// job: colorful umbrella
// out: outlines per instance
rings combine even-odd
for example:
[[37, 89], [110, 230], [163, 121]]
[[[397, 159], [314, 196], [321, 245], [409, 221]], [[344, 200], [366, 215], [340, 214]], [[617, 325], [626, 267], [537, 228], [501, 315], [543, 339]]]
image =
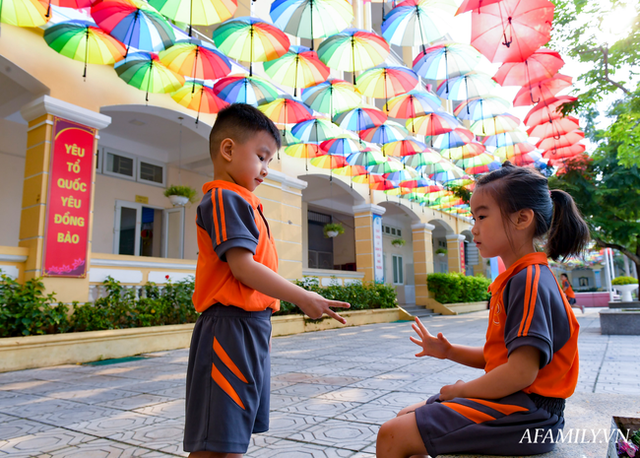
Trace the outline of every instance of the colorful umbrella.
[[92, 6], [93, 0], [48, 0], [44, 1], [40, 0], [39, 3], [44, 4], [46, 3], [47, 7], [45, 17], [48, 18], [50, 17], [51, 9], [51, 5], [67, 8], [79, 9], [88, 8]]
[[559, 96], [548, 100], [544, 100], [529, 111], [524, 120], [525, 125], [529, 126], [533, 126], [555, 119], [562, 117], [561, 110], [562, 105], [569, 103], [575, 102], [578, 98], [569, 96]]
[[439, 149], [447, 149], [462, 146], [471, 142], [474, 140], [474, 134], [463, 128], [456, 128], [454, 130], [432, 137], [432, 147]]
[[[496, 161], [495, 157], [488, 153], [482, 153], [472, 157], [463, 158], [455, 161], [455, 165], [463, 169], [468, 173], [472, 173], [468, 169], [487, 165], [491, 163]], [[499, 169], [499, 162], [498, 167]]]
[[480, 61], [481, 57], [477, 50], [469, 45], [458, 43], [442, 43], [428, 48], [417, 55], [413, 62], [413, 69], [419, 75], [425, 78], [433, 80], [442, 80], [471, 73]]
[[521, 122], [519, 118], [509, 114], [502, 114], [489, 118], [481, 119], [476, 121], [471, 125], [470, 130], [475, 134], [480, 136], [493, 135], [500, 133], [517, 130]]
[[80, 21], [69, 21], [60, 23], [48, 28], [44, 33], [44, 39], [52, 49], [65, 56], [85, 63], [83, 77], [86, 77], [87, 64], [91, 63], [107, 65], [113, 64], [122, 59], [126, 51], [124, 45], [98, 27], [92, 26], [90, 22]]
[[564, 64], [563, 60], [558, 52], [543, 48], [537, 50], [523, 61], [509, 62], [503, 63], [493, 78], [497, 82], [503, 86], [527, 86], [549, 78], [553, 77]]
[[175, 42], [175, 35], [171, 26], [163, 16], [154, 8], [144, 1], [138, 0], [103, 0], [94, 4], [91, 8], [91, 15], [99, 27], [121, 42], [126, 45], [127, 55], [131, 46], [141, 51], [156, 52], [170, 47]]
[[268, 116], [274, 123], [285, 126], [289, 124], [297, 123], [308, 120], [313, 119], [313, 113], [304, 103], [289, 97], [281, 97], [269, 102], [265, 103], [258, 106], [258, 109]]
[[407, 93], [399, 95], [388, 100], [383, 109], [390, 117], [406, 119], [413, 118], [435, 112], [441, 110], [441, 103], [439, 98], [434, 94], [419, 90], [412, 90]]
[[311, 159], [310, 162], [313, 166], [326, 169], [334, 169], [349, 166], [344, 156], [338, 155], [334, 155], [326, 154]]
[[462, 4], [459, 7], [456, 13], [457, 16], [466, 12], [480, 9], [485, 6], [502, 1], [503, 0], [463, 0]]
[[509, 160], [513, 165], [520, 166], [528, 166], [533, 165], [537, 163], [542, 159], [542, 155], [539, 152], [533, 151], [529, 153], [520, 154], [504, 160], [501, 156], [499, 159], [504, 161]]
[[390, 157], [386, 157], [384, 162], [373, 165], [369, 167], [370, 174], [386, 174], [399, 171], [404, 169], [405, 165], [398, 158]]
[[353, 131], [359, 131], [379, 126], [383, 124], [387, 119], [387, 115], [377, 108], [373, 107], [368, 107], [364, 108], [357, 108], [338, 114], [335, 119], [334, 122], [342, 128]]
[[516, 106], [527, 106], [536, 103], [535, 100], [545, 100], [550, 99], [556, 96], [556, 94], [572, 85], [572, 77], [557, 73], [551, 78], [546, 79], [520, 89], [514, 98], [513, 105]]
[[454, 111], [454, 114], [461, 119], [476, 120], [484, 119], [494, 116], [503, 114], [511, 108], [510, 102], [498, 96], [485, 96], [483, 97], [473, 98], [459, 104]]
[[[338, 168], [332, 171], [336, 175], [348, 176], [352, 177], [361, 176], [369, 176], [369, 172], [365, 167], [357, 165], [352, 166], [348, 165], [346, 166]], [[356, 180], [351, 180], [354, 181]]]
[[398, 185], [391, 181], [383, 178], [382, 180], [378, 181], [371, 182], [369, 185], [370, 189], [375, 190], [385, 191], [392, 190], [398, 188]]
[[359, 152], [353, 154], [347, 157], [347, 162], [352, 166], [356, 166], [369, 167], [373, 166], [377, 164], [386, 162], [386, 158], [382, 154], [370, 149], [366, 149]]
[[408, 180], [402, 181], [398, 184], [402, 187], [410, 188], [416, 192], [425, 193], [438, 191], [442, 189], [442, 187], [432, 180], [428, 178], [418, 176]]
[[155, 8], [163, 15], [177, 22], [185, 23], [189, 23], [189, 36], [192, 37], [192, 25], [201, 25], [206, 26], [219, 23], [232, 17], [236, 11], [237, 7], [237, 0], [149, 0], [149, 4]]
[[420, 174], [411, 167], [403, 166], [402, 163], [396, 163], [395, 167], [401, 167], [400, 169], [390, 172], [384, 174], [383, 176], [387, 179], [394, 182], [399, 184], [405, 182], [415, 181], [420, 178]]
[[336, 137], [341, 133], [338, 127], [333, 124], [328, 120], [322, 119], [311, 119], [297, 123], [291, 130], [292, 134], [298, 138], [303, 142], [307, 143], [314, 142], [318, 144], [326, 140]]
[[525, 142], [516, 143], [511, 145], [503, 146], [494, 150], [493, 153], [495, 156], [503, 160], [510, 160], [515, 157], [529, 153], [535, 150], [535, 146], [530, 143], [525, 141]]
[[254, 61], [268, 61], [276, 59], [282, 56], [289, 50], [290, 42], [286, 35], [276, 27], [262, 20], [251, 17], [241, 17], [228, 20], [217, 27], [213, 34], [214, 41], [219, 50], [232, 58], [250, 63], [250, 76], [252, 76], [252, 65]]
[[203, 80], [215, 80], [223, 77], [227, 75], [231, 72], [231, 64], [227, 57], [207, 43], [193, 38], [189, 38], [191, 39], [179, 41], [169, 48], [159, 53], [160, 61], [168, 68], [186, 77]]
[[362, 147], [359, 142], [344, 136], [339, 137], [327, 140], [321, 143], [320, 148], [332, 155], [340, 155], [346, 157], [350, 155], [361, 151]]
[[291, 45], [287, 53], [277, 59], [263, 63], [263, 67], [267, 75], [276, 82], [288, 87], [294, 88], [294, 96], [297, 96], [297, 88], [305, 88], [326, 81], [330, 73], [329, 68], [320, 61], [316, 52], [302, 46], [295, 46]]
[[437, 94], [441, 97], [447, 99], [460, 101], [482, 96], [488, 94], [497, 87], [497, 83], [491, 79], [488, 75], [473, 72], [465, 75], [451, 78], [442, 82], [437, 89]]
[[575, 144], [582, 140], [585, 136], [584, 131], [576, 130], [560, 136], [560, 138], [556, 138], [550, 137], [544, 138], [537, 143], [536, 147], [542, 150], [550, 150], [557, 149], [570, 146]]
[[418, 134], [430, 137], [448, 132], [460, 126], [460, 122], [453, 116], [445, 112], [434, 112], [415, 118], [410, 119], [406, 121], [406, 126], [410, 129], [413, 134]]
[[530, 137], [544, 138], [551, 137], [558, 139], [563, 135], [575, 130], [579, 129], [579, 119], [569, 116], [567, 117], [561, 118], [542, 123], [536, 126], [530, 127], [527, 131]]
[[469, 157], [473, 157], [478, 155], [484, 153], [486, 150], [485, 146], [479, 143], [475, 142], [471, 142], [464, 145], [452, 148], [448, 148], [440, 150], [440, 154], [445, 158], [452, 160], [457, 160]]
[[482, 9], [473, 11], [472, 16], [472, 29], [471, 44], [483, 54], [492, 62], [522, 62], [538, 49], [549, 41], [551, 25], [554, 13], [554, 5], [546, 0], [504, 0], [488, 5], [483, 5]]
[[436, 174], [453, 170], [459, 170], [452, 162], [441, 157], [439, 161], [428, 164], [421, 166], [415, 168], [421, 172], [421, 173], [429, 175], [433, 179], [435, 180], [434, 175]]
[[383, 109], [387, 110], [387, 104], [389, 97], [394, 97], [412, 90], [418, 85], [418, 78], [414, 72], [404, 67], [395, 66], [390, 66], [383, 64], [367, 70], [359, 75], [356, 80], [356, 86], [360, 92], [366, 96], [385, 99], [385, 105]]
[[201, 112], [208, 113], [216, 113], [229, 104], [215, 95], [212, 88], [205, 85], [204, 81], [186, 81], [184, 86], [171, 94], [171, 97], [180, 104], [188, 108], [197, 112], [196, 125], [199, 121], [199, 116]]
[[405, 156], [401, 159], [405, 165], [418, 169], [422, 167], [434, 164], [441, 161], [442, 157], [436, 152], [427, 148], [424, 152], [417, 153], [412, 155]]
[[[291, 134], [291, 133], [289, 129], [283, 129], [279, 130], [281, 136], [282, 144], [283, 147], [289, 146], [295, 144], [301, 143], [299, 139]], [[279, 158], [279, 150], [278, 152], [278, 160]]]
[[569, 158], [582, 153], [586, 150], [586, 146], [583, 144], [575, 144], [568, 147], [561, 148], [549, 150], [543, 152], [543, 157], [547, 159], [553, 160], [564, 159]]
[[444, 171], [431, 174], [431, 179], [441, 183], [446, 183], [450, 185], [464, 185], [472, 183], [473, 181], [465, 172], [464, 170], [454, 165], [452, 169]]
[[286, 154], [292, 157], [305, 159], [305, 169], [308, 170], [307, 159], [318, 157], [327, 154], [326, 151], [322, 150], [317, 143], [297, 143], [287, 146], [284, 150]]
[[498, 148], [516, 144], [517, 143], [525, 142], [527, 140], [527, 136], [524, 132], [520, 131], [513, 131], [511, 132], [506, 132], [495, 135], [485, 137], [482, 142], [485, 147], [491, 147]]
[[276, 0], [271, 4], [270, 15], [275, 25], [285, 32], [297, 37], [311, 39], [311, 49], [313, 49], [313, 39], [324, 37], [337, 33], [348, 27], [353, 20], [353, 7], [347, 2], [343, 0]]
[[371, 143], [384, 144], [404, 139], [408, 134], [405, 128], [399, 124], [392, 121], [387, 121], [385, 124], [361, 131], [359, 134], [361, 139]]
[[275, 86], [266, 80], [261, 78], [243, 75], [234, 75], [222, 78], [215, 83], [213, 88], [216, 95], [217, 95], [228, 103], [246, 103], [257, 107], [259, 104], [272, 101], [280, 96]]
[[302, 93], [302, 98], [305, 103], [313, 109], [319, 112], [328, 114], [333, 119], [334, 115], [339, 112], [343, 112], [358, 107], [362, 102], [362, 96], [352, 84], [340, 79], [332, 79], [325, 82], [304, 89]]
[[20, 27], [39, 27], [45, 24], [50, 20], [47, 8], [39, 0], [0, 0], [0, 22]]
[[406, 0], [396, 6], [385, 15], [382, 25], [382, 36], [391, 44], [402, 46], [409, 46], [424, 45], [428, 44], [442, 37], [450, 29], [456, 9], [456, 4], [451, 0]]
[[353, 73], [353, 80], [355, 85], [356, 79], [355, 71], [371, 68], [382, 63], [388, 55], [390, 51], [388, 43], [381, 37], [375, 33], [353, 28], [349, 28], [339, 33], [326, 38], [320, 45], [318, 49], [318, 53], [320, 60], [330, 67], [339, 70], [348, 71]]
[[401, 140], [387, 143], [382, 145], [382, 151], [384, 155], [398, 157], [402, 157], [419, 153], [428, 150], [427, 146], [423, 143], [411, 137], [408, 137]]
[[148, 96], [149, 92], [156, 93], [164, 93], [175, 92], [185, 84], [185, 80], [183, 76], [165, 67], [160, 61], [157, 54], [153, 53], [139, 52], [129, 54], [127, 58], [115, 64], [115, 69], [119, 77], [128, 84], [146, 92], [145, 100], [148, 102]]

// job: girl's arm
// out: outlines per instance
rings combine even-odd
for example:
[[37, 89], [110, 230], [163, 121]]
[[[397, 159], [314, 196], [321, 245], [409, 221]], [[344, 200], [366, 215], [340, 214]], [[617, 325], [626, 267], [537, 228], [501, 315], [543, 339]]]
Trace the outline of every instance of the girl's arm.
[[522, 346], [512, 351], [506, 363], [476, 379], [467, 382], [459, 381], [455, 384], [442, 387], [440, 393], [440, 400], [450, 400], [457, 397], [491, 399], [498, 399], [519, 391], [531, 385], [535, 380], [539, 371], [540, 359], [540, 350], [531, 346]]
[[474, 347], [452, 344], [440, 333], [435, 337], [429, 333], [417, 316], [415, 322], [412, 326], [420, 338], [420, 340], [410, 336], [411, 341], [422, 347], [422, 351], [416, 354], [417, 357], [430, 356], [442, 359], [448, 359], [470, 367], [483, 369], [486, 363], [484, 358], [483, 347]]

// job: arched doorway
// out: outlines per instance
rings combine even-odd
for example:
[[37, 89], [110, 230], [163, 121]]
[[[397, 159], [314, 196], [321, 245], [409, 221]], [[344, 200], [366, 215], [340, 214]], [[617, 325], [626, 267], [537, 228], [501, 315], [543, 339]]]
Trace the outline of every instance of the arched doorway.
[[445, 221], [438, 219], [433, 219], [428, 222], [436, 227], [432, 232], [434, 271], [436, 273], [446, 273], [449, 271], [447, 251], [447, 240], [445, 236], [456, 233]]

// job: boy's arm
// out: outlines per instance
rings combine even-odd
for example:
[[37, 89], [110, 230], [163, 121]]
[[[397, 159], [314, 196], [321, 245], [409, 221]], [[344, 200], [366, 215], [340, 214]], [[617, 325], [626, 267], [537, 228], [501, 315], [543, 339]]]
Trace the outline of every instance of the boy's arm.
[[540, 365], [540, 350], [532, 346], [521, 346], [512, 351], [506, 363], [500, 366], [478, 378], [465, 383], [460, 380], [453, 385], [448, 385], [441, 388], [440, 395], [440, 400], [449, 400], [457, 397], [491, 399], [498, 399], [510, 395], [531, 385], [536, 379]]
[[410, 336], [410, 340], [422, 347], [422, 351], [416, 354], [417, 357], [430, 356], [442, 359], [448, 359], [461, 364], [471, 367], [483, 369], [486, 364], [483, 352], [483, 347], [474, 347], [452, 344], [440, 333], [435, 337], [429, 333], [418, 317], [415, 317], [415, 323], [411, 325], [420, 338], [420, 340]]
[[236, 279], [245, 285], [269, 296], [295, 304], [307, 315], [314, 320], [325, 314], [346, 325], [346, 320], [328, 307], [349, 308], [350, 304], [345, 302], [329, 300], [315, 293], [303, 289], [288, 281], [267, 267], [255, 261], [251, 252], [245, 248], [235, 247], [226, 251], [225, 256], [232, 273]]

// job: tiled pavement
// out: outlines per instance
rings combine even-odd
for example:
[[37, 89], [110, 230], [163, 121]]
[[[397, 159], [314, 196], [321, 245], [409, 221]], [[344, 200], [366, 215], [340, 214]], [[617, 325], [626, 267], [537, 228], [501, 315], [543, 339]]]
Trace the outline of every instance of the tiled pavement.
[[[255, 436], [247, 457], [374, 457], [376, 432], [384, 421], [393, 417], [402, 407], [424, 399], [445, 384], [478, 376], [482, 371], [463, 367], [447, 361], [414, 357], [417, 347], [408, 340], [413, 333], [409, 322], [354, 327], [273, 339], [272, 367], [271, 430]], [[148, 354], [146, 359], [101, 366], [70, 365], [0, 374], [0, 457], [155, 457], [184, 456], [181, 443], [184, 420], [184, 386], [188, 349]], [[585, 315], [577, 314], [581, 324], [580, 352], [581, 370], [577, 392], [567, 405], [567, 428], [608, 428], [612, 413], [640, 416], [640, 362], [637, 351], [640, 345], [640, 337], [600, 335], [597, 309], [588, 309]], [[442, 332], [453, 342], [470, 345], [482, 345], [486, 327], [487, 311], [459, 316], [426, 318], [424, 322], [433, 333]], [[605, 444], [596, 443], [562, 444], [567, 456], [604, 456]]]

